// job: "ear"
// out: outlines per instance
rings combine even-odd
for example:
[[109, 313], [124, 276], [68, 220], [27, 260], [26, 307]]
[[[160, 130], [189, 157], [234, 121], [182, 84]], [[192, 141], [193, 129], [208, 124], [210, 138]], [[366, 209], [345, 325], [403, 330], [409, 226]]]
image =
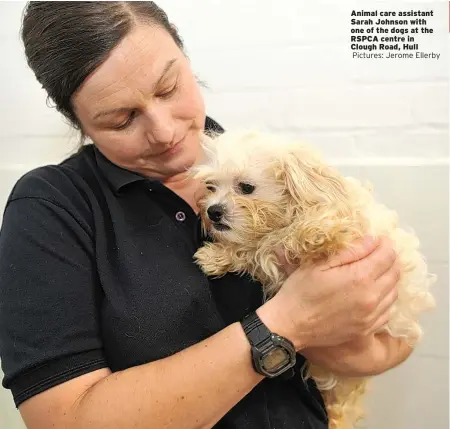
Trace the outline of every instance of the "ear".
[[286, 246], [295, 257], [300, 257], [302, 263], [334, 255], [339, 250], [346, 247], [354, 240], [360, 236], [365, 226], [357, 209], [352, 204], [353, 195], [346, 185], [345, 179], [338, 171], [327, 165], [318, 157], [307, 150], [295, 150], [283, 155], [279, 162], [278, 180], [282, 180], [287, 194], [286, 211], [290, 223], [287, 234]]
[[344, 177], [335, 169], [325, 164], [320, 157], [307, 149], [303, 148], [296, 151], [292, 150], [283, 155], [279, 162], [279, 169], [278, 176], [284, 182], [285, 190], [289, 195], [291, 201], [299, 210], [303, 211], [313, 208], [323, 207], [325, 209], [336, 214], [345, 215], [350, 211], [349, 202], [349, 194], [346, 188]]

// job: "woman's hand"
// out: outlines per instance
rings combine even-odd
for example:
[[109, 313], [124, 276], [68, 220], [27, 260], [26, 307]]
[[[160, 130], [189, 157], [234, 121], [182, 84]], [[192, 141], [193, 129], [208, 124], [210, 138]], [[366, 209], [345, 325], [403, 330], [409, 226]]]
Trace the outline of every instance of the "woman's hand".
[[[396, 285], [399, 279], [400, 271], [391, 243], [386, 239], [374, 240], [367, 238], [360, 241], [356, 247], [342, 252], [334, 258], [310, 268], [296, 268], [288, 278], [275, 296], [258, 309], [258, 314], [266, 325], [274, 332], [286, 337], [292, 341], [297, 350], [334, 346], [372, 335], [389, 320], [389, 310], [397, 298]], [[376, 352], [380, 354], [384, 351], [376, 348]]]
[[361, 377], [378, 375], [402, 363], [411, 354], [412, 349], [404, 340], [393, 338], [387, 333], [380, 333], [367, 336], [362, 336], [351, 341], [336, 346], [326, 347], [310, 348], [302, 350], [301, 354], [307, 358], [310, 363], [318, 365], [331, 371], [337, 375], [352, 377]]

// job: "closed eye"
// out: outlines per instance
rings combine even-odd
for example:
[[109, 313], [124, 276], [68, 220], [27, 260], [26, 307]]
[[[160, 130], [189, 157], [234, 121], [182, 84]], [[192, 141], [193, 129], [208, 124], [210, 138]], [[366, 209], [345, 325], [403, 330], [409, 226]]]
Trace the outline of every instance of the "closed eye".
[[157, 97], [165, 99], [169, 98], [173, 95], [174, 95], [178, 88], [178, 78], [173, 85], [172, 87], [157, 94]]
[[131, 125], [134, 120], [135, 119], [137, 114], [136, 110], [133, 110], [128, 117], [125, 122], [122, 123], [117, 126], [113, 126], [113, 129], [118, 130], [122, 130], [126, 128]]

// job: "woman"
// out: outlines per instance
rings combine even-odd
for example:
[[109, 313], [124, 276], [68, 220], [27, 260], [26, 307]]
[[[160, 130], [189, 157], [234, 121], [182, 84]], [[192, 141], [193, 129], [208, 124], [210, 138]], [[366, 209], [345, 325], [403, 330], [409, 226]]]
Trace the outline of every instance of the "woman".
[[[207, 279], [191, 260], [201, 243], [196, 201], [200, 184], [186, 178], [186, 169], [202, 159], [200, 132], [220, 126], [206, 116], [203, 101], [180, 38], [163, 11], [151, 2], [30, 2], [24, 16], [22, 35], [29, 65], [61, 113], [93, 143], [59, 165], [39, 168], [19, 179], [7, 202], [0, 239], [0, 347], [5, 387], [10, 390], [28, 428], [240, 428], [324, 428], [328, 426], [321, 399], [312, 381], [303, 382], [299, 373], [304, 356], [347, 375], [377, 374], [401, 363], [411, 351], [402, 343], [373, 333], [386, 321], [388, 311], [396, 296], [395, 286], [399, 270], [390, 243], [365, 239], [354, 253], [347, 252], [310, 270], [287, 268], [292, 273], [277, 296], [263, 304], [259, 286], [249, 279], [230, 274], [219, 280]], [[278, 377], [266, 377], [252, 365], [251, 344], [241, 322], [247, 314], [257, 315], [266, 328], [291, 342], [297, 354], [296, 366]]]

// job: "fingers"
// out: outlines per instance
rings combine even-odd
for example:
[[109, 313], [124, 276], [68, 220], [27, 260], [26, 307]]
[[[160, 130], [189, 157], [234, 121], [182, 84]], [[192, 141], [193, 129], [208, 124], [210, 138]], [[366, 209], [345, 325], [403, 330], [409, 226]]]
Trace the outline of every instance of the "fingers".
[[381, 237], [379, 246], [363, 261], [362, 260], [359, 268], [362, 272], [369, 273], [369, 277], [373, 280], [377, 280], [391, 269], [394, 265], [398, 256], [393, 248], [392, 242], [389, 238]]
[[393, 305], [396, 301], [398, 297], [398, 290], [396, 285], [400, 277], [400, 270], [398, 262], [376, 282], [379, 288], [380, 296], [380, 301], [370, 317], [372, 321], [368, 333], [372, 333], [377, 331], [389, 321], [390, 311]]
[[388, 323], [390, 318], [390, 312], [393, 305], [396, 301], [398, 297], [397, 289], [393, 289], [388, 295], [386, 295], [380, 303], [373, 315], [373, 321], [367, 333], [368, 334], [374, 333], [378, 331], [381, 327]]
[[356, 262], [368, 256], [374, 252], [378, 247], [379, 243], [379, 239], [370, 236], [366, 236], [360, 239], [359, 239], [354, 242], [354, 246], [341, 252], [337, 255], [326, 262], [325, 266], [325, 270], [349, 264]]
[[397, 259], [392, 266], [376, 280], [376, 285], [379, 289], [381, 296], [385, 296], [389, 294], [393, 290], [397, 290], [397, 284], [401, 277], [401, 264]]

